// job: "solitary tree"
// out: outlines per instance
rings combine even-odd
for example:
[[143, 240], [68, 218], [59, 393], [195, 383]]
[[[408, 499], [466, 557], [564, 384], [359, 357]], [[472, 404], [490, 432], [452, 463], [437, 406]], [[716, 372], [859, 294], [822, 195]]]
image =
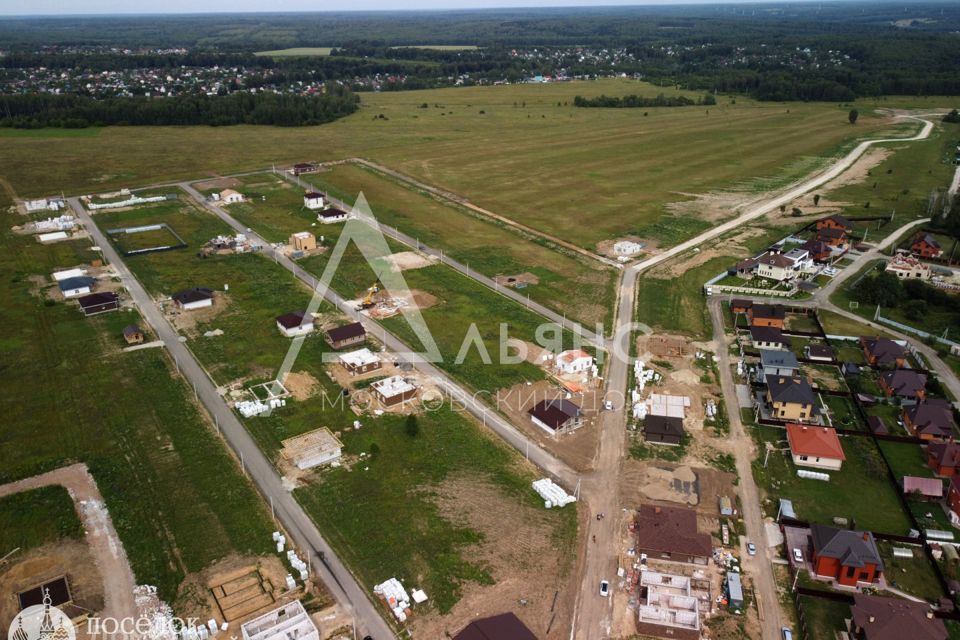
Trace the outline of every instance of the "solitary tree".
[[418, 421], [416, 416], [411, 414], [407, 416], [405, 423], [405, 428], [406, 434], [412, 438], [418, 436], [419, 432], [419, 426]]
[[815, 206], [818, 206], [821, 196], [819, 194], [815, 194], [813, 197], [813, 201]]
[[848, 118], [851, 125], [855, 124], [859, 116], [859, 112], [855, 109], [851, 109], [848, 115]]

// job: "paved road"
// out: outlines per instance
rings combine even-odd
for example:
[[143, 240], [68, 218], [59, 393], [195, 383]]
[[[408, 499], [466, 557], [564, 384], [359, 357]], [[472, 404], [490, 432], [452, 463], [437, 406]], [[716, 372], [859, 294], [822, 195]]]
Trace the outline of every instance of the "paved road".
[[[442, 251], [433, 248], [391, 226], [381, 223], [374, 217], [355, 210], [351, 205], [328, 195], [327, 199], [335, 206], [344, 211], [352, 212], [356, 218], [378, 229], [385, 235], [391, 237], [408, 246], [423, 253], [437, 258], [449, 267], [504, 296], [513, 300], [551, 321], [560, 325], [569, 330], [582, 336], [597, 348], [606, 349], [607, 345], [602, 334], [598, 334], [530, 299], [529, 295], [522, 295], [512, 288], [499, 285], [492, 279], [453, 259]], [[291, 182], [307, 190], [316, 188], [301, 179], [286, 172], [278, 171], [276, 173]]]
[[708, 304], [713, 326], [713, 337], [717, 352], [721, 386], [731, 428], [731, 439], [734, 445], [731, 449], [735, 457], [739, 480], [738, 485], [742, 515], [744, 519], [747, 537], [758, 546], [758, 556], [743, 555], [743, 561], [753, 581], [763, 638], [770, 639], [778, 638], [782, 627], [776, 582], [773, 576], [769, 545], [766, 536], [759, 492], [752, 473], [751, 465], [755, 454], [751, 438], [745, 431], [740, 415], [735, 383], [732, 373], [723, 315], [723, 309], [718, 299], [711, 299]]
[[934, 126], [933, 122], [912, 116], [895, 116], [924, 123], [920, 132], [909, 138], [891, 138], [870, 140], [859, 143], [854, 149], [826, 170], [796, 185], [778, 196], [752, 207], [736, 218], [719, 225], [696, 237], [648, 259], [635, 264], [631, 268], [640, 272], [644, 271], [690, 249], [708, 240], [715, 238], [748, 222], [773, 211], [782, 205], [787, 205], [797, 198], [837, 177], [850, 167], [867, 149], [876, 144], [917, 141], [928, 137]]
[[396, 636], [380, 615], [381, 608], [371, 601], [368, 595], [331, 549], [310, 518], [282, 484], [280, 477], [235, 415], [226, 405], [212, 381], [162, 313], [156, 303], [136, 278], [77, 198], [68, 198], [70, 205], [118, 275], [145, 319], [164, 343], [177, 364], [179, 371], [194, 388], [198, 399], [213, 417], [225, 439], [239, 458], [245, 470], [267, 501], [271, 502], [279, 519], [302, 554], [307, 549], [311, 565], [343, 608], [354, 615], [359, 630], [378, 639]]

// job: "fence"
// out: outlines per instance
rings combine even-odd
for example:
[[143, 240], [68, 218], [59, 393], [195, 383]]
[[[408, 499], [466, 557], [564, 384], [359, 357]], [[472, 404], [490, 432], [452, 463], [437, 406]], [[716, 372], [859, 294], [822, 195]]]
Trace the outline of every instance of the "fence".
[[949, 346], [960, 348], [960, 344], [952, 340], [931, 334], [930, 333], [885, 317], [877, 313], [874, 319], [878, 321], [898, 329], [905, 332], [911, 333], [925, 339], [933, 338], [936, 341]]

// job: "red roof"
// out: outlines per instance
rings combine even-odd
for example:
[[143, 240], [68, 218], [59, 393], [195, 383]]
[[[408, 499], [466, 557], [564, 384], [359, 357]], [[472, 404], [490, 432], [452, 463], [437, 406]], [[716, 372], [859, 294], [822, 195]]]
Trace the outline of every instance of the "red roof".
[[795, 424], [791, 423], [786, 426], [789, 445], [793, 454], [841, 460], [846, 460], [840, 441], [834, 428]]

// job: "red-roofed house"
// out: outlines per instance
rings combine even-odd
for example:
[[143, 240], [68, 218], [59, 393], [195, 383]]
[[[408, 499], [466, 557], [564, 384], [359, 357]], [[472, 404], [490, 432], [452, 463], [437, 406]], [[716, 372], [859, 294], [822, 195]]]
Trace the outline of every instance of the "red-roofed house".
[[911, 252], [916, 255], [922, 258], [938, 258], [942, 253], [942, 248], [938, 241], [929, 233], [920, 233], [915, 238], [911, 246]]
[[841, 443], [834, 428], [790, 423], [785, 425], [794, 465], [834, 470], [840, 470], [845, 457]]

